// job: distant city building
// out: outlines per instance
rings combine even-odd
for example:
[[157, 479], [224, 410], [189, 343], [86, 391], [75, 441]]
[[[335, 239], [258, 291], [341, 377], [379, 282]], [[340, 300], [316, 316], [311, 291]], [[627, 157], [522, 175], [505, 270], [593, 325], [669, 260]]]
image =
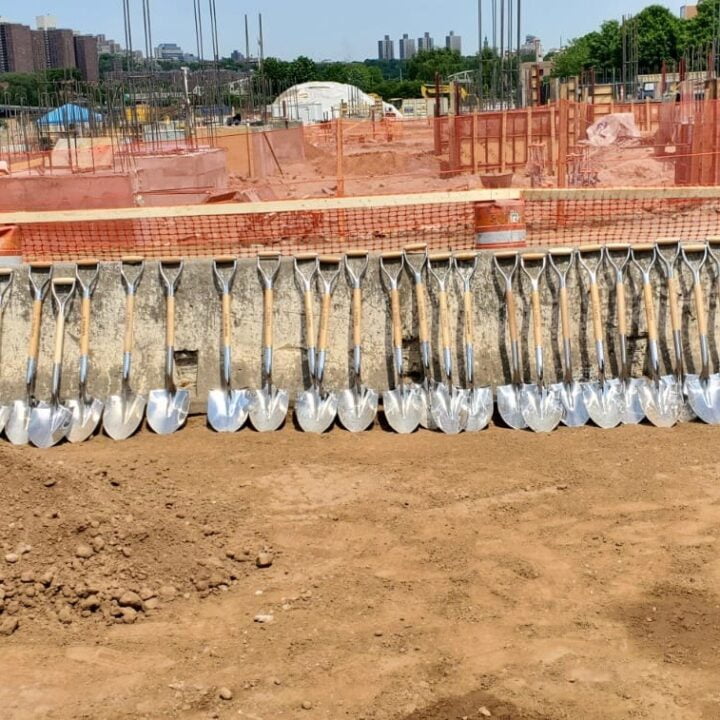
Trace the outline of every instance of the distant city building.
[[181, 47], [175, 43], [161, 43], [156, 47], [155, 56], [158, 60], [169, 60], [181, 62], [185, 57], [185, 53]]
[[378, 41], [378, 60], [394, 60], [394, 41], [387, 35], [385, 35], [383, 40]]
[[520, 54], [526, 56], [533, 55], [536, 62], [542, 61], [543, 54], [540, 37], [532, 35], [526, 35], [525, 42], [524, 44], [520, 46]]
[[692, 19], [698, 15], [698, 9], [697, 5], [685, 5], [680, 7], [680, 19]]
[[245, 61], [245, 57], [243, 53], [238, 50], [233, 50], [230, 56], [230, 58], [232, 61], [240, 63]]
[[30, 30], [31, 39], [31, 43], [34, 71], [41, 71], [47, 68], [48, 64], [47, 57], [47, 52], [45, 32], [40, 30]]
[[36, 17], [36, 26], [37, 30], [43, 30], [43, 31], [57, 28], [58, 24], [57, 17], [50, 15], [41, 15]]
[[416, 42], [414, 38], [410, 38], [407, 34], [403, 34], [403, 36], [399, 41], [399, 60], [408, 60], [415, 56], [417, 51], [416, 48]]
[[117, 55], [123, 52], [121, 45], [115, 41], [106, 37], [104, 34], [96, 35], [97, 47], [97, 51], [99, 55]]
[[27, 26], [15, 23], [1, 23], [0, 28], [0, 72], [30, 73], [34, 71], [33, 54], [31, 36], [31, 29]]
[[461, 36], [455, 35], [451, 29], [446, 37], [445, 44], [446, 49], [462, 54], [462, 40]]
[[47, 66], [50, 68], [73, 68], [77, 67], [76, 62], [74, 36], [73, 30], [54, 28], [44, 31], [46, 42], [46, 52]]
[[95, 37], [91, 35], [78, 35], [74, 37], [74, 44], [76, 63], [77, 67], [80, 71], [82, 79], [87, 82], [97, 82], [99, 79], [99, 62], [97, 41]]
[[434, 48], [434, 41], [429, 32], [425, 32], [423, 37], [417, 39], [417, 52], [432, 51]]

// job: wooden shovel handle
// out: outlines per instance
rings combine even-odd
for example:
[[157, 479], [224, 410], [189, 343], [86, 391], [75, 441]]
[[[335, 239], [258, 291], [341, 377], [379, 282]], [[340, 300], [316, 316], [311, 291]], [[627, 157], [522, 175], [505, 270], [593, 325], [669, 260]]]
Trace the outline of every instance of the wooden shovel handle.
[[304, 293], [304, 304], [306, 328], [306, 340], [308, 348], [312, 348], [316, 347], [316, 338], [314, 316], [314, 300], [312, 290], [309, 290]]
[[531, 297], [533, 327], [533, 334], [535, 347], [541, 347], [543, 346], [541, 304], [539, 290], [532, 290]]
[[652, 285], [649, 281], [643, 284], [643, 289], [645, 309], [647, 327], [649, 340], [657, 342], [658, 337], [658, 331], [655, 310], [654, 294]]
[[617, 309], [618, 331], [621, 336], [627, 336], [627, 311], [625, 287], [624, 282], [617, 282], [616, 285]]
[[701, 283], [697, 282], [693, 287], [699, 334], [703, 336], [707, 336], [708, 330], [708, 326], [707, 317], [705, 309], [704, 294]]
[[89, 297], [83, 297], [81, 304], [81, 325], [80, 348], [80, 356], [87, 356], [89, 353], [90, 325], [91, 313], [90, 302], [91, 302]]
[[57, 323], [55, 341], [54, 358], [54, 362], [57, 366], [62, 362], [64, 342], [65, 320], [65, 316], [64, 312], [60, 311], [57, 316]]
[[28, 353], [29, 357], [37, 361], [39, 354], [39, 348], [41, 324], [42, 306], [42, 300], [34, 300], [32, 306], [31, 325], [29, 349]]
[[321, 310], [318, 347], [319, 352], [326, 351], [328, 347], [329, 325], [331, 302], [331, 295], [328, 293], [323, 293], [321, 300]]
[[123, 350], [125, 354], [132, 352], [134, 340], [134, 321], [135, 299], [135, 293], [128, 293], [126, 299], [126, 311], [125, 328]]
[[268, 348], [272, 347], [273, 341], [273, 313], [274, 291], [272, 288], [265, 288], [263, 295], [263, 343], [264, 347]]
[[571, 339], [570, 326], [570, 322], [567, 287], [561, 287], [559, 293], [559, 301], [561, 318], [562, 334], [563, 339], [567, 341]]
[[519, 342], [519, 337], [516, 315], [516, 303], [514, 294], [512, 289], [506, 289], [506, 295], [507, 315], [510, 338], [512, 342]]
[[231, 297], [229, 293], [223, 293], [222, 298], [222, 320], [223, 342], [224, 347], [230, 347], [231, 341]]
[[174, 347], [175, 341], [175, 295], [169, 295], [166, 300], [166, 347]]
[[442, 347], [444, 351], [451, 347], [450, 336], [449, 314], [448, 307], [448, 299], [446, 290], [438, 292], [439, 314], [439, 321]]
[[402, 329], [400, 309], [400, 299], [398, 289], [392, 289], [390, 292], [391, 307], [392, 323], [392, 329], [393, 347], [396, 349], [402, 349]]
[[429, 339], [428, 320], [426, 299], [425, 294], [425, 286], [424, 282], [420, 282], [415, 285], [416, 300], [418, 309], [418, 332], [420, 342], [427, 342]]
[[590, 285], [591, 303], [591, 310], [594, 339], [597, 343], [603, 339], [602, 314], [601, 309], [601, 304], [599, 288], [596, 282], [592, 282]]
[[474, 341], [473, 312], [473, 296], [471, 291], [465, 291], [463, 295], [464, 313], [464, 339], [466, 344], [471, 345]]
[[668, 302], [669, 306], [672, 332], [678, 332], [681, 328], [681, 321], [680, 308], [678, 299], [679, 291], [679, 285], [676, 277], [673, 273], [668, 279]]
[[352, 299], [353, 331], [353, 345], [357, 347], [361, 345], [362, 305], [362, 290], [359, 288], [353, 288]]

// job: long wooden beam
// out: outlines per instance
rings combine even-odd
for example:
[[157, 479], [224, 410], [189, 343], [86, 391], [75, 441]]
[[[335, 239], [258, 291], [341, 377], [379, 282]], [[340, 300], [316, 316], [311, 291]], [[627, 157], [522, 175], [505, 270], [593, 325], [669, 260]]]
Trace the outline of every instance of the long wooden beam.
[[720, 199], [720, 186], [685, 186], [681, 187], [649, 187], [595, 188], [549, 188], [523, 189], [521, 195], [525, 201], [541, 201], [564, 200], [572, 201], [593, 200], [642, 200], [665, 199]]

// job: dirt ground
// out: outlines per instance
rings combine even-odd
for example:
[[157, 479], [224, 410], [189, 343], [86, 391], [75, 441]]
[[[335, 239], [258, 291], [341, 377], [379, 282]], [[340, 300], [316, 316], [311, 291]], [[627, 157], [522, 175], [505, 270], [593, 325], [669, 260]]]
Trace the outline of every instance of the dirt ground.
[[338, 429], [318, 438], [288, 427], [276, 434], [213, 435], [194, 417], [184, 431], [165, 439], [144, 432], [121, 445], [99, 437], [82, 446], [65, 445], [48, 452], [0, 446], [3, 488], [0, 510], [0, 704], [3, 719], [204, 718], [382, 720], [683, 718], [708, 720], [720, 717], [720, 557], [720, 471], [716, 429], [694, 424], [663, 431], [644, 426], [608, 431], [562, 429], [548, 437], [499, 429], [452, 438], [426, 432], [401, 437], [379, 429], [356, 437]]

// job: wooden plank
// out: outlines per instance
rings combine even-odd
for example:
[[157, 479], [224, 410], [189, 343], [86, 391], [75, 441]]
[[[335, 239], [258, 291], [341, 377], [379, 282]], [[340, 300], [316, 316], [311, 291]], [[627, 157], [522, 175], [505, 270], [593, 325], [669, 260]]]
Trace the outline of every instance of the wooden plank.
[[633, 187], [621, 188], [550, 188], [522, 189], [521, 194], [522, 199], [529, 201], [541, 201], [564, 200], [576, 201], [587, 200], [657, 200], [688, 199], [707, 200], [720, 199], [720, 186], [675, 186], [671, 187], [637, 188]]
[[562, 99], [559, 104], [558, 121], [558, 148], [557, 171], [557, 184], [559, 188], [564, 188], [567, 183], [567, 164], [568, 142], [568, 101]]
[[506, 171], [506, 157], [505, 146], [507, 135], [507, 112], [503, 110], [501, 121], [501, 130], [499, 147], [500, 159], [499, 157], [500, 165], [500, 170], [502, 174]]
[[478, 156], [476, 144], [477, 142], [477, 126], [478, 122], [477, 113], [473, 113], [472, 116], [471, 143], [472, 149], [471, 148], [472, 170], [473, 174], [478, 174]]
[[265, 202], [191, 205], [164, 207], [133, 207], [129, 208], [35, 212], [22, 211], [11, 213], [0, 213], [0, 225], [76, 222], [90, 222], [149, 219], [156, 218], [202, 217], [271, 213], [357, 209], [399, 208], [406, 206], [521, 199], [519, 189], [475, 189], [466, 191], [338, 198], [324, 198]]

